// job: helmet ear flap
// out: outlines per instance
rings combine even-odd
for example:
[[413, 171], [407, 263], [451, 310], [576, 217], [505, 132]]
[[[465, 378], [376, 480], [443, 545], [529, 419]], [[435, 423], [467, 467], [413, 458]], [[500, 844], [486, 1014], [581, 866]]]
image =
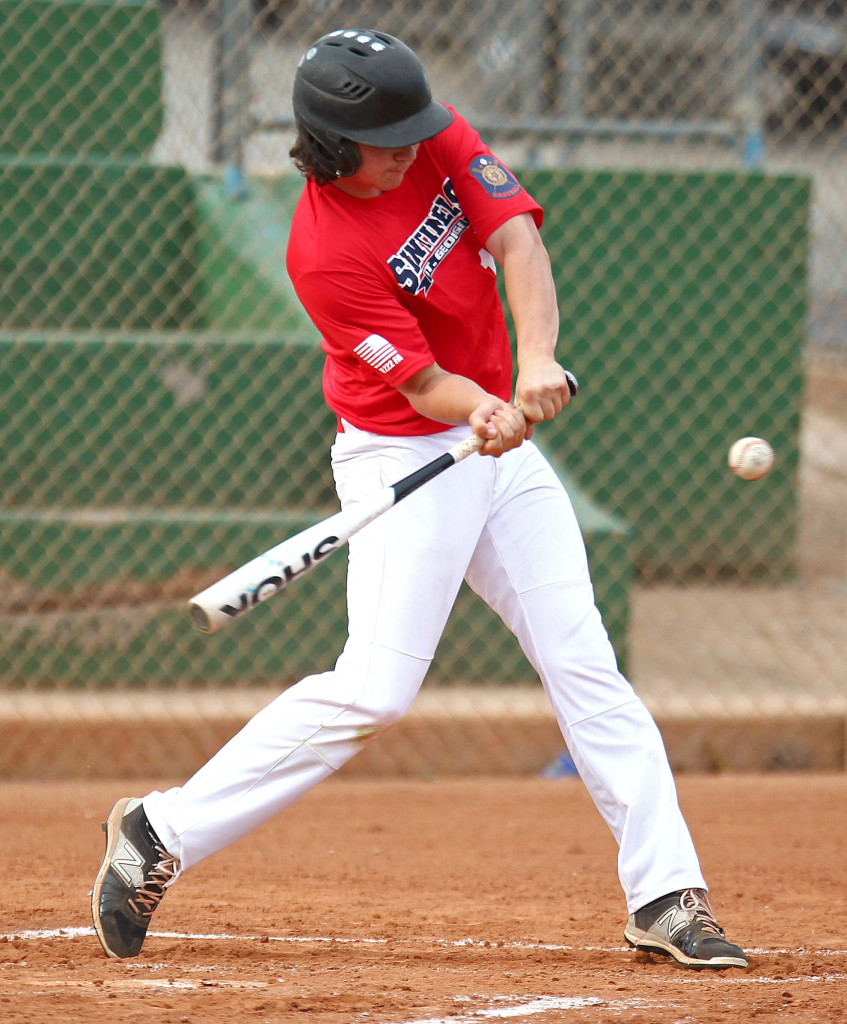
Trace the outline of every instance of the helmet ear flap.
[[320, 168], [330, 177], [348, 177], [354, 174], [360, 165], [361, 156], [358, 144], [333, 131], [321, 130], [300, 120], [298, 125], [311, 139]]
[[340, 136], [335, 142], [337, 157], [337, 165], [334, 173], [336, 177], [349, 177], [357, 171], [361, 162], [361, 154], [358, 144]]

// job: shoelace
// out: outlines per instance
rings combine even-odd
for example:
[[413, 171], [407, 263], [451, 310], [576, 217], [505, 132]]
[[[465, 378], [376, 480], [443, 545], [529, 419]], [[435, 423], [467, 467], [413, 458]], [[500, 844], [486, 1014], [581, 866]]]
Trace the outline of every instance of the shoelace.
[[719, 925], [712, 911], [706, 892], [702, 890], [690, 889], [682, 892], [680, 896], [680, 906], [685, 910], [693, 912], [695, 921], [701, 924], [704, 930], [711, 932], [721, 937], [725, 936], [724, 930]]
[[135, 913], [145, 917], [150, 917], [153, 913], [162, 899], [166, 889], [176, 881], [180, 871], [180, 864], [178, 860], [169, 854], [158, 844], [155, 848], [161, 859], [153, 866], [141, 885], [136, 892], [135, 899], [128, 900], [129, 905]]

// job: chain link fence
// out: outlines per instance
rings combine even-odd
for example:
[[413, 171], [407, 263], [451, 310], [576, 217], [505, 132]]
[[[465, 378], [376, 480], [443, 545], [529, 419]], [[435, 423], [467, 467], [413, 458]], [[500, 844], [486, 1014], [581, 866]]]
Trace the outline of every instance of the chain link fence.
[[[562, 314], [560, 357], [581, 379], [579, 403], [537, 437], [570, 488], [589, 550], [599, 603], [624, 667], [663, 727], [672, 761], [679, 768], [843, 767], [847, 701], [847, 3], [822, 0], [539, 0], [411, 3], [404, 0], [177, 0], [0, 0], [0, 382], [0, 625], [0, 771], [7, 775], [183, 773], [195, 769], [253, 711], [304, 673], [329, 668], [342, 646], [345, 626], [343, 554], [224, 633], [203, 637], [189, 624], [186, 599], [232, 567], [337, 509], [327, 459], [334, 421], [321, 402], [319, 343], [284, 274], [286, 229], [302, 183], [290, 166], [292, 80], [299, 54], [319, 34], [337, 27], [376, 27], [398, 35], [419, 51], [437, 97], [458, 107], [547, 209], [544, 233], [556, 273]], [[353, 771], [552, 771], [562, 742], [539, 686], [510, 635], [468, 591], [462, 593], [423, 691], [406, 721], [363, 753]], [[746, 434], [765, 436], [777, 451], [776, 469], [759, 483], [737, 481], [725, 463], [730, 443]]]

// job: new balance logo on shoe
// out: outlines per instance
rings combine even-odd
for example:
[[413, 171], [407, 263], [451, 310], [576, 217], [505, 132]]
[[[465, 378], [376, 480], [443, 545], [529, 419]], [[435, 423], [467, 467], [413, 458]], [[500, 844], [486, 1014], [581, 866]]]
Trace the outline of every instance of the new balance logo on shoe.
[[144, 858], [125, 837], [121, 837], [122, 841], [118, 845], [112, 858], [111, 867], [126, 886], [140, 887], [143, 881], [143, 874]]
[[668, 911], [660, 916], [653, 927], [656, 932], [664, 931], [668, 938], [672, 941], [678, 933], [687, 927], [690, 923], [689, 916], [675, 907], [671, 907]]

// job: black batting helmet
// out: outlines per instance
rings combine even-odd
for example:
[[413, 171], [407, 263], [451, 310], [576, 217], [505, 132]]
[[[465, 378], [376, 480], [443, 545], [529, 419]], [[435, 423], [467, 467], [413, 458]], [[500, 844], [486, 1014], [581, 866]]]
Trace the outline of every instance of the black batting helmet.
[[301, 59], [296, 72], [293, 93], [294, 116], [299, 129], [306, 131], [317, 143], [323, 168], [335, 177], [354, 174], [360, 161], [358, 148], [350, 142], [389, 148], [401, 148], [434, 136], [452, 122], [452, 114], [432, 97], [423, 67], [414, 52], [397, 38], [375, 30], [339, 29], [323, 36], [310, 46]]

